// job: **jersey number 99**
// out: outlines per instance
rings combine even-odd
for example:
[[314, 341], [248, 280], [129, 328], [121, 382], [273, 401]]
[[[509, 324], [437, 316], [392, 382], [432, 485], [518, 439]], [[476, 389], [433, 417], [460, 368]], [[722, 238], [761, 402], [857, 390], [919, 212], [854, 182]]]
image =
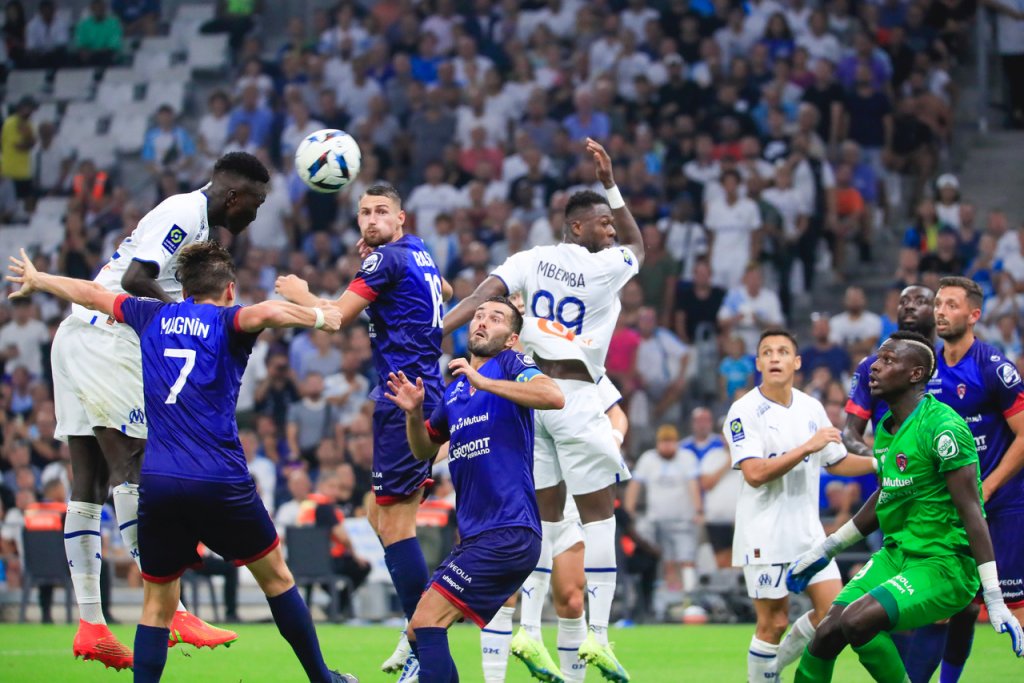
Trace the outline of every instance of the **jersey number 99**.
[[[584, 303], [576, 297], [568, 296], [556, 301], [552, 293], [546, 290], [538, 290], [532, 298], [531, 307], [533, 316], [555, 321], [572, 330], [576, 335], [581, 333], [586, 309]], [[571, 317], [566, 317], [574, 313]]]

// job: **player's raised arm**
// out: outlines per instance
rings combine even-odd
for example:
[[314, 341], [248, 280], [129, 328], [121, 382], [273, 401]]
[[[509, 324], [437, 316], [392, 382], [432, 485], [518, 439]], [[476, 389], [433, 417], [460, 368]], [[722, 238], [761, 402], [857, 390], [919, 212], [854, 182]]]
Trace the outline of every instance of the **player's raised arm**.
[[438, 432], [433, 439], [427, 428], [427, 424], [423, 411], [423, 404], [425, 389], [421, 378], [416, 378], [415, 384], [409, 381], [403, 371], [398, 373], [390, 373], [387, 391], [385, 396], [406, 413], [406, 431], [410, 449], [415, 457], [420, 460], [432, 459], [437, 453], [441, 442], [448, 440]]
[[564, 407], [565, 399], [561, 390], [553, 380], [542, 374], [535, 374], [520, 381], [502, 380], [486, 377], [480, 373], [464, 358], [456, 358], [449, 363], [449, 370], [454, 377], [465, 377], [475, 389], [491, 393], [524, 407], [540, 410], [559, 410]]
[[9, 298], [25, 298], [38, 291], [51, 294], [62, 299], [111, 316], [114, 310], [114, 304], [118, 294], [111, 292], [98, 283], [38, 272], [24, 249], [20, 249], [20, 257], [10, 256], [9, 270], [15, 274], [7, 276], [7, 280], [21, 285], [20, 290], [10, 293]]
[[600, 143], [588, 137], [586, 141], [586, 148], [594, 157], [598, 179], [604, 187], [608, 195], [609, 205], [612, 210], [616, 235], [619, 244], [630, 249], [636, 256], [641, 266], [645, 257], [645, 249], [641, 231], [635, 219], [626, 205], [615, 183], [612, 170], [612, 163], [609, 155]]
[[467, 324], [474, 315], [478, 307], [489, 299], [499, 296], [506, 296], [510, 294], [505, 282], [492, 274], [479, 284], [473, 293], [461, 301], [450, 311], [444, 316], [443, 325], [443, 334], [447, 335]]
[[342, 313], [334, 307], [306, 307], [286, 301], [266, 301], [261, 303], [241, 308], [238, 314], [237, 325], [246, 332], [254, 333], [269, 328], [279, 328], [300, 327], [325, 330], [329, 332], [334, 332], [341, 328], [342, 320]]
[[851, 380], [851, 390], [845, 407], [846, 419], [842, 432], [842, 441], [848, 452], [861, 456], [873, 457], [872, 450], [866, 443], [864, 438], [868, 423], [871, 417], [871, 398], [868, 389], [868, 376], [870, 372], [870, 356], [858, 365]]
[[333, 301], [319, 298], [311, 293], [307, 282], [295, 275], [278, 276], [275, 286], [275, 292], [291, 302], [308, 308], [336, 309], [341, 315], [341, 327], [352, 323], [370, 304], [370, 300], [348, 289], [337, 300]]
[[133, 259], [121, 279], [121, 286], [126, 292], [134, 296], [156, 299], [166, 303], [174, 303], [175, 299], [165, 292], [157, 281], [159, 274], [159, 268], [155, 263]]

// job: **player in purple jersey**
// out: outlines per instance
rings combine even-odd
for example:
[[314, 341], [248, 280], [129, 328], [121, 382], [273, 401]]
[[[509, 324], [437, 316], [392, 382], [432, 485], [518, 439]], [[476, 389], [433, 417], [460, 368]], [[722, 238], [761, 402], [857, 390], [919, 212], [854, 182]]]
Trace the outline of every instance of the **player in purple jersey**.
[[[322, 301], [309, 292], [308, 283], [294, 275], [278, 278], [276, 291], [287, 299], [302, 305], [336, 306], [341, 312], [344, 326], [356, 320], [365, 309], [369, 317], [373, 356], [379, 382], [371, 397], [376, 400], [373, 418], [373, 489], [376, 503], [368, 511], [368, 518], [384, 546], [386, 563], [407, 619], [411, 616], [430, 575], [416, 536], [416, 513], [430, 479], [431, 463], [415, 459], [406, 440], [404, 413], [382, 396], [389, 374], [398, 371], [424, 380], [426, 409], [432, 410], [440, 400], [442, 385], [439, 364], [444, 301], [451, 297], [451, 289], [441, 276], [423, 241], [403, 231], [405, 216], [398, 191], [389, 185], [372, 185], [360, 197], [358, 215], [364, 259], [358, 273], [338, 301]], [[395, 673], [404, 667], [409, 650], [404, 640], [382, 666], [384, 672]]]
[[456, 379], [445, 391], [443, 400], [425, 421], [423, 379], [411, 383], [403, 372], [390, 375], [388, 398], [405, 413], [408, 441], [417, 458], [429, 462], [436, 456], [440, 443], [449, 442], [449, 465], [457, 497], [456, 516], [461, 541], [438, 568], [418, 604], [409, 625], [409, 636], [420, 661], [419, 680], [423, 683], [448, 683], [459, 679], [448, 645], [446, 629], [464, 616], [483, 628], [534, 569], [540, 554], [541, 528], [533, 481], [534, 410], [558, 410], [566, 400], [555, 382], [541, 373], [531, 358], [513, 350], [523, 323], [520, 313], [505, 297], [494, 297], [477, 307], [470, 326], [470, 360], [454, 359], [448, 367]]
[[40, 290], [112, 317], [140, 335], [145, 407], [150, 418], [146, 457], [142, 468], [139, 507], [139, 534], [142, 570], [146, 585], [142, 616], [135, 637], [134, 680], [138, 683], [159, 682], [166, 662], [170, 628], [180, 594], [180, 577], [188, 567], [202, 563], [195, 549], [200, 542], [239, 566], [248, 566], [265, 594], [280, 631], [292, 647], [312, 683], [355, 683], [356, 678], [326, 669], [309, 612], [284, 561], [275, 527], [257, 492], [238, 437], [235, 413], [241, 378], [258, 335], [266, 328], [301, 327], [337, 331], [341, 322], [341, 312], [272, 301], [246, 307], [235, 305], [235, 271], [231, 254], [217, 243], [206, 241], [183, 248], [179, 254], [177, 275], [187, 299], [176, 304], [111, 292], [98, 283], [38, 273], [22, 249], [20, 259], [12, 258], [10, 280], [23, 286], [11, 296], [23, 297]]

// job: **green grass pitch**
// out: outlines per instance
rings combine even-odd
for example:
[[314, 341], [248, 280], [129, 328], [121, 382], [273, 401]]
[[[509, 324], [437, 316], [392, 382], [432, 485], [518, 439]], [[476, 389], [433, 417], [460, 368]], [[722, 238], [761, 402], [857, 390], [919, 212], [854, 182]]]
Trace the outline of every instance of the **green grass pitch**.
[[[650, 626], [611, 630], [617, 653], [637, 683], [738, 683], [745, 680], [746, 652], [753, 626], [706, 626]], [[181, 645], [170, 650], [163, 680], [169, 683], [232, 683], [304, 681], [300, 667], [272, 624], [240, 625], [238, 641], [228, 649], [200, 650]], [[121, 683], [132, 681], [130, 672], [116, 673], [97, 663], [72, 659], [73, 626], [0, 625], [0, 681], [14, 683], [46, 682]], [[377, 668], [396, 643], [396, 630], [382, 627], [351, 627], [320, 624], [317, 631], [329, 665], [358, 675], [362, 683], [393, 682], [397, 677], [382, 674]], [[998, 636], [986, 624], [979, 624], [974, 650], [963, 678], [964, 682], [1024, 681], [1024, 662], [1013, 657], [1007, 636]], [[453, 628], [449, 637], [462, 682], [470, 683], [481, 681], [479, 633], [475, 627], [460, 625]], [[871, 681], [848, 650], [840, 657], [834, 680], [838, 683]], [[513, 659], [509, 666], [508, 683], [524, 683], [530, 680], [521, 664]], [[120, 625], [113, 629], [123, 643], [132, 645], [134, 626]], [[548, 628], [544, 639], [553, 652], [555, 637], [554, 628]], [[593, 682], [603, 680], [592, 670], [586, 680]], [[792, 680], [792, 670], [787, 670], [785, 680]]]

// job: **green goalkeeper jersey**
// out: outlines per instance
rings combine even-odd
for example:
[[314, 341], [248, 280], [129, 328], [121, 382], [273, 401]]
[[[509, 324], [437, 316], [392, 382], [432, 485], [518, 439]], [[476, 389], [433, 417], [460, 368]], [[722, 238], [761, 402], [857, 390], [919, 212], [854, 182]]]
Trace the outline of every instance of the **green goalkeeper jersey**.
[[[890, 411], [879, 421], [874, 444], [874, 454], [878, 461], [881, 487], [876, 509], [880, 527], [885, 536], [885, 544], [898, 546], [906, 555], [929, 556], [970, 553], [967, 535], [959, 514], [946, 485], [945, 473], [979, 462], [973, 437], [965, 421], [949, 406], [942, 403], [930, 395], [926, 395], [894, 435], [885, 428], [892, 415]], [[978, 477], [979, 500], [981, 493], [980, 473]]]

